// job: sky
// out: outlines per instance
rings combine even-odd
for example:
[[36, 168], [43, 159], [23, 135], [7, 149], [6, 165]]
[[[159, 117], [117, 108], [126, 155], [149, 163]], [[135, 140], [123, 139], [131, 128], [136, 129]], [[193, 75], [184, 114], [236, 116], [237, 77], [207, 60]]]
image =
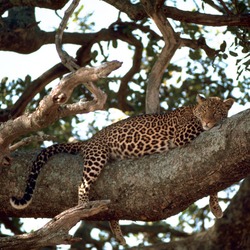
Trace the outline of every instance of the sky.
[[[11, 80], [19, 78], [24, 79], [27, 74], [31, 75], [33, 79], [37, 78], [47, 70], [59, 62], [59, 58], [54, 45], [46, 45], [32, 54], [24, 55], [13, 52], [8, 52], [0, 51], [0, 79], [7, 76]], [[93, 12], [93, 19], [96, 23], [96, 27], [107, 27], [117, 19], [117, 12], [114, 7], [111, 6], [102, 1], [96, 0], [92, 0], [90, 5], [88, 0], [80, 2], [85, 5], [83, 13]], [[42, 30], [52, 31], [59, 25], [60, 19], [55, 15], [54, 11], [48, 10], [37, 9], [36, 15], [37, 17], [37, 21], [41, 21], [40, 26]], [[131, 66], [131, 56], [130, 52], [116, 54], [118, 53], [114, 49], [110, 51], [111, 59], [116, 60], [123, 61], [122, 68], [116, 71], [117, 75], [123, 73]], [[34, 219], [28, 219], [23, 228], [26, 230], [37, 229], [41, 227], [46, 221]], [[230, 115], [237, 113], [242, 110], [250, 107], [249, 103], [243, 107], [235, 103], [230, 113]], [[74, 56], [78, 47], [66, 45], [64, 48], [70, 54]], [[182, 58], [182, 51], [177, 51], [175, 58], [176, 61]], [[235, 72], [235, 67], [233, 62], [227, 70], [230, 75], [230, 72]], [[176, 223], [176, 217], [172, 217], [166, 220], [172, 224]], [[205, 198], [198, 202], [208, 204], [208, 198]], [[222, 38], [218, 36], [218, 43], [222, 42]], [[183, 9], [187, 8], [187, 4], [183, 5]], [[59, 15], [63, 15], [63, 11], [59, 11]], [[74, 31], [74, 27], [70, 27], [70, 31]], [[125, 20], [125, 16], [123, 16], [123, 20]], [[108, 245], [106, 249], [109, 249]]]

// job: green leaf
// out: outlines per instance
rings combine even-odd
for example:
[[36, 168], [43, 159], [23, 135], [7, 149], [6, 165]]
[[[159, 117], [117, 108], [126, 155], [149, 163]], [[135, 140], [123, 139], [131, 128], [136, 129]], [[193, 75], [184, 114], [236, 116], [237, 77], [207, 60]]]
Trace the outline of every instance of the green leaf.
[[242, 50], [242, 53], [248, 53], [249, 51], [250, 50], [246, 47], [245, 46]]
[[190, 50], [189, 53], [190, 58], [194, 60], [198, 60], [201, 59], [201, 51], [199, 50], [194, 50], [196, 51]]
[[117, 40], [113, 40], [112, 43], [113, 47], [115, 48], [119, 47], [118, 46]]
[[229, 54], [234, 57], [237, 57], [239, 55], [235, 52], [231, 51], [229, 51]]
[[224, 40], [223, 43], [220, 45], [220, 49], [223, 53], [225, 51], [227, 44]]
[[229, 56], [225, 53], [223, 53], [222, 57], [224, 58], [222, 59], [227, 59], [228, 57]]
[[247, 7], [243, 1], [241, 2], [239, 2], [239, 4], [237, 6], [238, 13], [243, 13], [247, 11]]

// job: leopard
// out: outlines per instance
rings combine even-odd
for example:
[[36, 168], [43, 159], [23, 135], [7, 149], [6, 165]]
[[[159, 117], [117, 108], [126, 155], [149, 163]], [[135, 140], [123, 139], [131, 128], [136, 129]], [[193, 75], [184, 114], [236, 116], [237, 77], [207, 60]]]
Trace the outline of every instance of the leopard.
[[[223, 100], [218, 97], [205, 97], [199, 94], [196, 97], [197, 104], [193, 105], [180, 107], [172, 111], [158, 114], [144, 114], [130, 117], [114, 123], [99, 131], [88, 140], [71, 143], [56, 144], [42, 150], [37, 156], [33, 163], [32, 168], [27, 180], [27, 184], [22, 198], [12, 197], [10, 199], [11, 206], [16, 209], [24, 209], [31, 203], [36, 185], [37, 179], [41, 170], [48, 160], [53, 156], [60, 153], [78, 154], [81, 153], [83, 157], [83, 169], [82, 182], [78, 189], [78, 204], [87, 204], [89, 201], [89, 194], [91, 186], [97, 179], [105, 165], [109, 162], [116, 159], [137, 158], [158, 153], [164, 153], [177, 147], [181, 147], [188, 144], [203, 132], [221, 124], [228, 117], [228, 112], [234, 103], [234, 99], [230, 98]], [[218, 198], [217, 193], [210, 195], [209, 205], [212, 212], [216, 218], [221, 218], [223, 213], [218, 202]], [[111, 230], [119, 243], [125, 245], [126, 243], [119, 225], [119, 221], [113, 219], [110, 223]]]

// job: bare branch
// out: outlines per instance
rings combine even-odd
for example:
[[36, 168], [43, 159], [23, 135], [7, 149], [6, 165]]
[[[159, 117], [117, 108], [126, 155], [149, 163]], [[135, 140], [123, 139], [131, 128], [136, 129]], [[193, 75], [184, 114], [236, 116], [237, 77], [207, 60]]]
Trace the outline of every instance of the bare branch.
[[56, 47], [58, 53], [61, 59], [63, 65], [68, 68], [71, 72], [75, 72], [76, 70], [80, 68], [80, 66], [76, 64], [76, 62], [74, 58], [68, 55], [68, 53], [62, 49], [62, 41], [63, 33], [67, 25], [67, 23], [70, 17], [78, 5], [80, 1], [81, 0], [73, 0], [69, 7], [68, 8], [65, 12], [64, 16], [56, 33], [55, 39]]
[[199, 12], [187, 11], [180, 10], [174, 7], [166, 6], [164, 6], [163, 10], [166, 16], [167, 17], [171, 18], [177, 21], [191, 23], [199, 24], [209, 26], [216, 26], [214, 27], [223, 26], [235, 26], [246, 27], [250, 27], [250, 16], [248, 15], [216, 15], [200, 13]]
[[205, 39], [203, 38], [199, 38], [198, 40], [194, 40], [183, 38], [181, 38], [181, 46], [185, 46], [189, 47], [193, 49], [203, 49], [207, 55], [208, 57], [213, 58], [218, 54], [219, 50], [216, 50], [209, 47], [206, 43]]
[[129, 71], [125, 74], [121, 80], [121, 83], [117, 94], [118, 100], [118, 108], [124, 111], [127, 111], [132, 109], [127, 103], [128, 88], [128, 84], [134, 75], [140, 71], [141, 62], [143, 49], [143, 45], [142, 45], [141, 41], [137, 40], [135, 37], [131, 36], [129, 40], [129, 43], [135, 46], [135, 52], [133, 58], [133, 62], [132, 66]]
[[146, 113], [157, 113], [160, 111], [159, 96], [159, 89], [162, 81], [162, 77], [169, 63], [177, 49], [180, 47], [180, 43], [179, 34], [175, 33], [167, 19], [165, 18], [164, 14], [160, 8], [155, 11], [155, 6], [151, 6], [150, 1], [147, 0], [142, 2], [148, 14], [153, 20], [161, 32], [164, 39], [165, 45], [153, 67], [148, 79], [148, 84], [146, 92]]
[[0, 241], [0, 249], [12, 250], [19, 249], [34, 249], [39, 248], [46, 246], [51, 246], [59, 244], [69, 244], [82, 239], [80, 238], [75, 238], [68, 234], [69, 230], [77, 223], [81, 220], [92, 216], [96, 214], [108, 210], [107, 204], [108, 205], [110, 201], [106, 200], [107, 201], [96, 201], [88, 203], [87, 207], [82, 205], [75, 206], [61, 213], [54, 218], [43, 227], [36, 231], [29, 234], [17, 235], [17, 236], [1, 238]]
[[225, 11], [228, 15], [233, 15], [233, 12], [228, 8], [223, 0], [219, 0], [219, 1], [223, 7]]
[[[45, 96], [39, 104], [38, 108], [31, 114], [25, 114], [15, 119], [2, 124], [0, 128], [0, 140], [1, 158], [0, 163], [9, 164], [12, 160], [8, 157], [9, 153], [9, 145], [20, 136], [40, 129], [48, 126], [60, 118], [66, 115], [75, 114], [77, 109], [80, 113], [80, 108], [82, 108], [82, 113], [89, 112], [98, 109], [103, 109], [106, 99], [106, 94], [97, 88], [92, 82], [105, 77], [114, 70], [120, 67], [121, 63], [117, 61], [111, 61], [113, 62], [108, 62], [98, 67], [88, 68], [81, 68], [75, 72], [64, 77], [59, 84], [51, 91], [49, 95]], [[78, 110], [74, 105], [65, 107], [61, 106], [66, 103], [70, 97], [73, 90], [77, 85], [85, 83], [86, 88], [94, 95], [93, 101], [82, 103], [78, 106]], [[69, 111], [72, 110], [72, 113]]]
[[208, 4], [210, 6], [219, 12], [223, 13], [224, 14], [225, 13], [223, 9], [219, 6], [212, 0], [204, 0], [204, 3]]
[[[60, 63], [54, 66], [45, 72], [31, 83], [24, 91], [20, 97], [17, 101], [13, 106], [14, 107], [9, 107], [10, 109], [10, 113], [9, 115], [11, 119], [14, 119], [23, 114], [29, 102], [33, 99], [36, 94], [40, 92], [44, 89], [46, 85], [54, 80], [59, 77], [60, 77], [67, 72], [66, 68]], [[2, 118], [3, 121], [4, 117], [0, 117]]]
[[16, 149], [20, 147], [25, 146], [33, 142], [43, 141], [48, 140], [55, 140], [56, 138], [55, 136], [49, 135], [37, 135], [33, 136], [27, 137], [18, 142], [13, 145], [9, 147], [10, 152], [12, 152], [16, 150]]

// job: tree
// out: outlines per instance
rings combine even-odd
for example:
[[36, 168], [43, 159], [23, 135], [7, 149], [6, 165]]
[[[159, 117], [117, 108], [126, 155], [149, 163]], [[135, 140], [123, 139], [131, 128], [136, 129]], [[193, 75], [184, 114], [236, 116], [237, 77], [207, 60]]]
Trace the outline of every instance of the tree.
[[[41, 175], [41, 179], [34, 202], [27, 210], [15, 211], [11, 208], [8, 201], [10, 196], [23, 190], [24, 181], [35, 152], [30, 149], [24, 151], [16, 150], [30, 142], [30, 148], [37, 147], [37, 141], [48, 139], [45, 134], [35, 137], [30, 133], [42, 130], [46, 133], [57, 137], [54, 141], [65, 141], [65, 135], [72, 136], [74, 124], [81, 122], [83, 118], [75, 115], [101, 109], [117, 108], [130, 115], [144, 112], [151, 113], [166, 109], [170, 110], [180, 105], [194, 103], [194, 98], [198, 92], [208, 95], [216, 95], [226, 98], [230, 96], [242, 103], [249, 101], [249, 34], [250, 18], [248, 1], [217, 1], [204, 1], [185, 11], [180, 9], [181, 3], [173, 2], [171, 7], [168, 2], [144, 0], [146, 1], [104, 1], [119, 10], [116, 21], [107, 28], [95, 31], [90, 16], [81, 17], [82, 5], [75, 11], [71, 21], [79, 29], [75, 33], [64, 31], [67, 19], [71, 13], [67, 11], [58, 30], [51, 32], [41, 30], [37, 21], [34, 6], [56, 10], [63, 8], [68, 1], [38, 1], [17, 3], [0, 1], [0, 11], [2, 15], [8, 10], [8, 16], [2, 16], [1, 27], [0, 49], [26, 54], [36, 51], [44, 45], [56, 43], [62, 62], [55, 65], [35, 80], [28, 76], [9, 83], [7, 78], [2, 79], [1, 88], [2, 110], [0, 116], [2, 124], [0, 129], [1, 167], [1, 222], [15, 233], [21, 233], [16, 219], [7, 219], [11, 216], [20, 217], [52, 217], [77, 204], [77, 192], [76, 183], [79, 183], [81, 174], [81, 157], [61, 155], [49, 162]], [[249, 135], [249, 110], [227, 120], [223, 126], [203, 134], [187, 147], [174, 150], [167, 155], [157, 155], [131, 161], [116, 162], [107, 167], [93, 189], [91, 196], [94, 200], [108, 199], [111, 203], [93, 203], [89, 210], [83, 211], [87, 220], [129, 219], [147, 221], [161, 220], [184, 210], [197, 200], [203, 197], [226, 188], [248, 176], [250, 172]], [[190, 214], [195, 218], [192, 226], [199, 229], [191, 235], [185, 232], [182, 219], [176, 229], [162, 222], [149, 225], [122, 227], [125, 234], [143, 232], [145, 242], [152, 244], [151, 249], [164, 249], [177, 246], [196, 250], [201, 244], [209, 249], [216, 246], [220, 248], [245, 247], [249, 246], [249, 217], [247, 212], [250, 205], [249, 196], [249, 178], [246, 178], [234, 199], [231, 200], [223, 218], [215, 223], [213, 227], [206, 231], [203, 223], [209, 218], [207, 206], [203, 210], [193, 205], [184, 213], [184, 217]], [[54, 245], [73, 240], [62, 234], [54, 234], [56, 218], [47, 228], [26, 237], [26, 241], [20, 236], [2, 239], [0, 245], [20, 248], [20, 243], [25, 248], [31, 246], [40, 247], [50, 244]], [[91, 237], [90, 232], [93, 228], [98, 227], [109, 233], [105, 223], [84, 223], [81, 232], [85, 245], [101, 249], [112, 237], [110, 233], [100, 236], [98, 241]], [[122, 75], [113, 75], [107, 78], [110, 73], [121, 66], [119, 53], [115, 61], [109, 62], [108, 50], [124, 50], [124, 42], [128, 53], [132, 53], [131, 67]], [[81, 217], [78, 210], [69, 210], [58, 217], [67, 222], [59, 231], [65, 233]], [[79, 45], [74, 62], [61, 48], [61, 43]], [[226, 61], [236, 57], [237, 70], [235, 79], [225, 73]], [[222, 42], [216, 44], [210, 43], [216, 36], [216, 27], [221, 27]], [[173, 62], [179, 48], [186, 56], [184, 62]], [[61, 77], [60, 84], [50, 89], [45, 87], [52, 81]], [[49, 241], [45, 232], [55, 237]], [[163, 241], [170, 238], [174, 240], [167, 244]], [[118, 91], [113, 90], [114, 84], [119, 85]], [[8, 182], [16, 190], [9, 190]], [[237, 222], [237, 234], [233, 229]], [[210, 15], [211, 7], [216, 14]], [[236, 213], [237, 207], [241, 207], [240, 212]], [[73, 211], [77, 214], [76, 218], [72, 216]], [[13, 96], [17, 97], [17, 101], [13, 102]], [[153, 22], [158, 29], [151, 27]], [[189, 5], [197, 3], [190, 0]], [[73, 1], [76, 7], [79, 1]], [[63, 77], [69, 71], [74, 72]], [[93, 126], [91, 133], [97, 129]], [[64, 169], [70, 164], [71, 168]], [[51, 192], [47, 192], [49, 186]]]

